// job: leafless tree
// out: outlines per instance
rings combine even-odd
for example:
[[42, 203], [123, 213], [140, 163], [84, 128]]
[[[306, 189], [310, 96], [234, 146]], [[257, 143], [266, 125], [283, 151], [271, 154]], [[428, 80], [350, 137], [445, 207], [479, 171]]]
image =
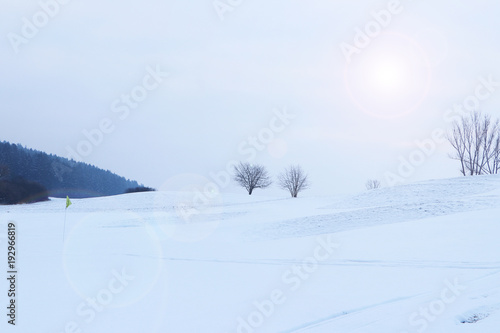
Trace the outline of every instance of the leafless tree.
[[247, 163], [240, 162], [237, 166], [234, 167], [234, 179], [239, 185], [243, 187], [248, 191], [249, 195], [252, 195], [254, 189], [260, 188], [261, 189], [269, 187], [272, 183], [267, 171], [264, 166]]
[[308, 176], [302, 169], [299, 165], [291, 166], [287, 168], [278, 176], [279, 186], [283, 189], [288, 190], [293, 198], [296, 198], [301, 191], [309, 188], [310, 184], [308, 180]]
[[500, 170], [500, 120], [492, 121], [490, 115], [484, 115], [480, 112], [474, 112], [467, 116], [462, 116], [460, 120], [453, 122], [451, 134], [447, 137], [455, 152], [450, 157], [459, 161], [461, 165], [460, 172], [464, 175], [498, 174]]
[[371, 179], [365, 183], [365, 185], [367, 190], [377, 189], [381, 187], [381, 182], [379, 180]]

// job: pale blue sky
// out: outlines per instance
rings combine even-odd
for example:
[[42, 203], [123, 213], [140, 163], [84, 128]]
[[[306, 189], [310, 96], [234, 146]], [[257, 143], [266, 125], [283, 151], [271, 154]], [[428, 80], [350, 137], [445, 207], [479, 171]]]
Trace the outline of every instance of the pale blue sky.
[[[39, 1], [0, 0], [0, 92], [3, 108], [0, 126], [0, 140], [6, 140], [62, 156], [86, 139], [82, 131], [97, 128], [103, 119], [109, 119], [113, 127], [82, 161], [107, 169], [154, 187], [180, 179], [184, 173], [200, 175], [210, 180], [210, 173], [223, 171], [230, 160], [245, 160], [249, 155], [240, 154], [247, 138], [265, 132], [275, 115], [272, 110], [285, 107], [296, 116], [284, 130], [275, 134], [276, 141], [257, 153], [255, 162], [267, 165], [273, 174], [291, 163], [299, 163], [309, 172], [314, 185], [310, 194], [362, 191], [367, 178], [385, 179], [387, 172], [397, 174], [400, 156], [407, 158], [418, 148], [414, 140], [428, 140], [435, 128], [450, 128], [443, 118], [446, 109], [474, 94], [480, 77], [500, 79], [500, 45], [498, 41], [500, 3], [493, 1], [399, 1], [400, 12], [391, 15], [390, 22], [347, 64], [340, 47], [343, 42], [352, 44], [357, 30], [375, 21], [371, 13], [387, 9], [392, 1], [243, 1], [220, 19], [212, 0], [135, 2], [70, 1], [58, 7], [45, 26]], [[149, 70], [157, 68], [170, 73], [124, 120], [118, 117], [124, 113], [113, 112], [112, 104], [141, 85]], [[458, 176], [457, 165], [447, 158], [448, 146], [444, 143], [403, 181]], [[14, 50], [11, 35], [23, 36], [24, 17], [33, 23], [33, 15], [41, 20], [39, 31]], [[499, 116], [500, 92], [500, 88], [479, 104], [482, 110]], [[231, 184], [225, 191], [237, 189]]]

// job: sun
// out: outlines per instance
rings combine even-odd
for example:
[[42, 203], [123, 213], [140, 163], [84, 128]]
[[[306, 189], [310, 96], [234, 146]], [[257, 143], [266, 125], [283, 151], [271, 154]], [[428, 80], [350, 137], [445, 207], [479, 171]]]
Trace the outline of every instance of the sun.
[[398, 34], [381, 35], [359, 54], [346, 68], [344, 74], [345, 85], [351, 99], [358, 108], [373, 116], [384, 118], [396, 118], [407, 114], [417, 109], [426, 96], [429, 88], [430, 80], [430, 68], [425, 54], [412, 39]]
[[390, 60], [384, 59], [374, 63], [368, 70], [367, 77], [372, 87], [380, 92], [391, 93], [395, 92], [405, 85], [410, 78], [408, 73], [409, 71], [404, 62], [393, 59]]

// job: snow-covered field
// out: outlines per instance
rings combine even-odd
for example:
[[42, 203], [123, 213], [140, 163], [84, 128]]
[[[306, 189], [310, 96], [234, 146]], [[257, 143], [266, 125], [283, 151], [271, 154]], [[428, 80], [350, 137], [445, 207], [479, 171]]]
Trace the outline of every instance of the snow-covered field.
[[488, 176], [432, 181], [371, 191], [352, 196], [287, 198], [264, 197], [262, 191], [253, 196], [225, 194], [211, 197], [209, 202], [195, 193], [167, 192], [141, 193], [111, 197], [77, 200], [68, 208], [65, 239], [63, 244], [64, 200], [58, 199], [32, 205], [0, 206], [0, 265], [7, 277], [7, 223], [13, 221], [17, 229], [17, 276], [16, 327], [7, 323], [8, 281], [4, 278], [0, 284], [0, 300], [3, 310], [0, 332], [54, 333], [69, 332], [337, 332], [473, 332], [482, 333], [500, 331], [500, 176]]

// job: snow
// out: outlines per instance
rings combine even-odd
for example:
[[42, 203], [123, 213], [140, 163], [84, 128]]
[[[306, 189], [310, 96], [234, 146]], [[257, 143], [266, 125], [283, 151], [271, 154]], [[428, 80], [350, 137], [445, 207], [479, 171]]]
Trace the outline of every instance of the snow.
[[[67, 211], [66, 235], [63, 245], [64, 199], [28, 205], [0, 206], [0, 247], [6, 250], [7, 222], [15, 221], [18, 232], [18, 290], [16, 328], [8, 324], [5, 314], [0, 326], [2, 332], [306, 332], [461, 332], [497, 332], [500, 325], [500, 176], [481, 176], [432, 181], [369, 191], [354, 196], [304, 197], [292, 199], [263, 196], [264, 190], [252, 196], [229, 194], [213, 195], [206, 201], [189, 192], [152, 192], [91, 199], [75, 199]], [[0, 284], [1, 304], [8, 304], [6, 279]]]

